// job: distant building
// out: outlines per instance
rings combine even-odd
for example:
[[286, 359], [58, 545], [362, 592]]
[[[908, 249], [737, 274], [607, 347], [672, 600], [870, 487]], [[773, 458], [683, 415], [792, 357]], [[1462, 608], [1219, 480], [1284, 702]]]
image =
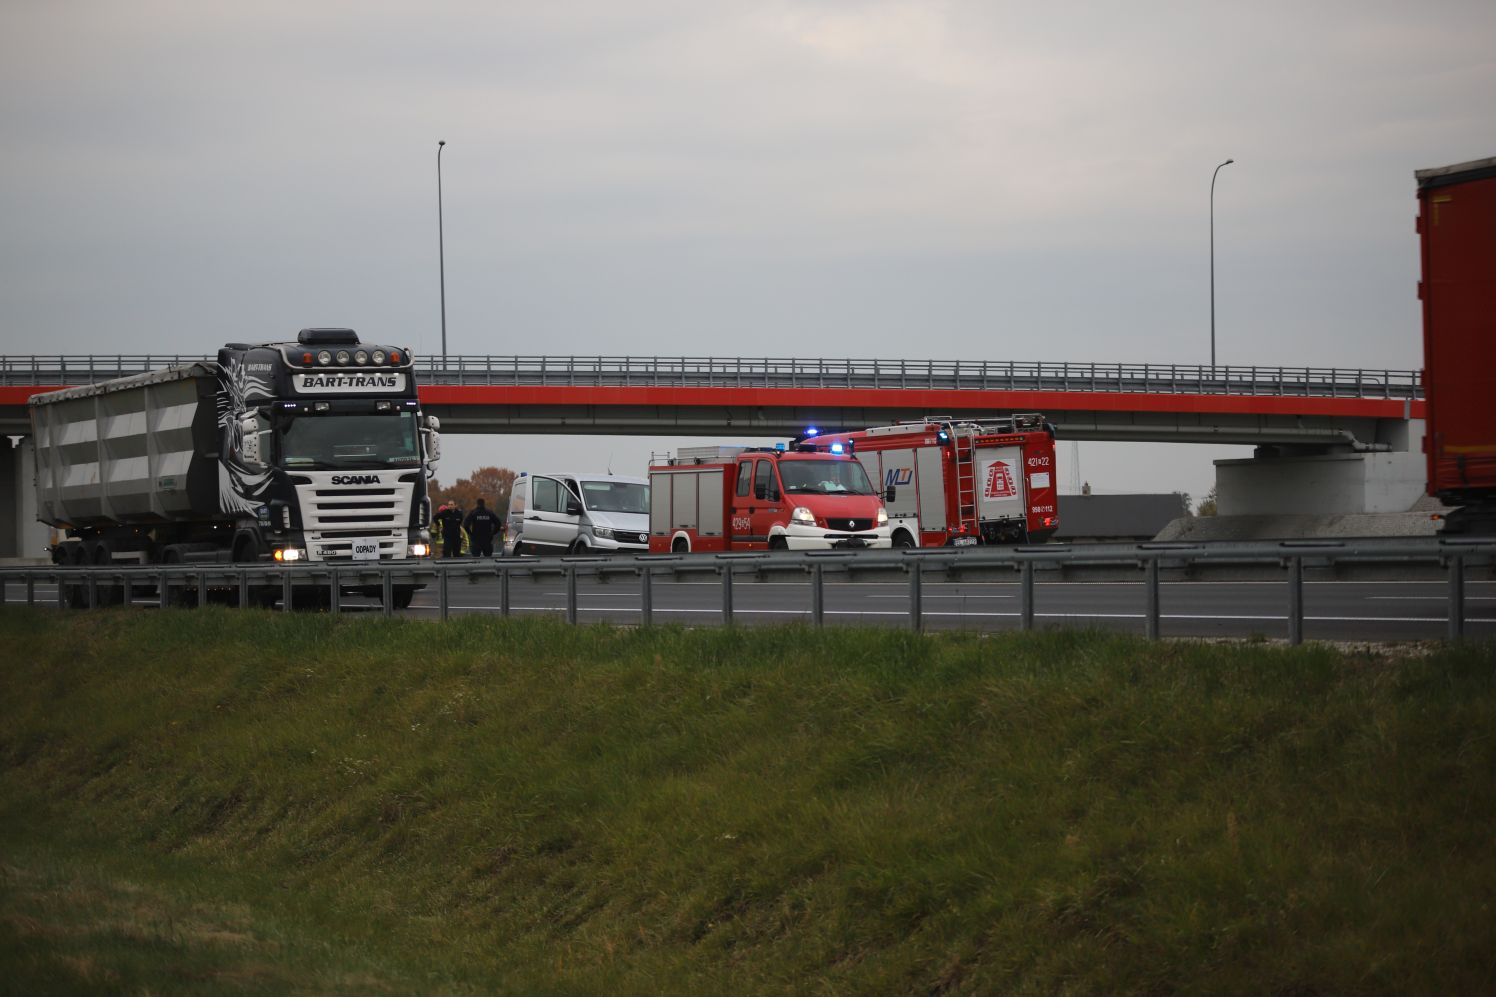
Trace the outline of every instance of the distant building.
[[1061, 496], [1059, 501], [1060, 525], [1053, 539], [1058, 542], [1127, 541], [1150, 541], [1168, 524], [1178, 518], [1190, 515], [1185, 496], [1179, 493], [1107, 495], [1087, 494]]

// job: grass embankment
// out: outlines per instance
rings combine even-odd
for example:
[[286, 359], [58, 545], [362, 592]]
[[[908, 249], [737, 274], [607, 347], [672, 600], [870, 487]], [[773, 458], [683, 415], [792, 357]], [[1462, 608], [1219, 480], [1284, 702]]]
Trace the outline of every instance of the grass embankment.
[[1496, 703], [1491, 645], [1392, 659], [1314, 648], [1165, 644], [1077, 632], [995, 637], [795, 629], [629, 631], [465, 618], [444, 626], [228, 611], [79, 613], [0, 612], [0, 861], [0, 971], [12, 988], [623, 991], [1034, 991], [1471, 992], [1491, 984], [1496, 933]]

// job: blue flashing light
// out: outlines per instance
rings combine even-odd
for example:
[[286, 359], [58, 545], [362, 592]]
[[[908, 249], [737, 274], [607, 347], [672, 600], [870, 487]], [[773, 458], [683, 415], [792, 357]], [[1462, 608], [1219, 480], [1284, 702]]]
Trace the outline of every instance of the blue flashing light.
[[819, 432], [817, 428], [812, 426], [807, 428], [805, 435], [807, 438], [817, 436]]
[[787, 449], [786, 444], [782, 442], [775, 443], [775, 450], [782, 452]]
[[832, 443], [829, 450], [834, 454], [840, 454], [844, 453], [844, 448], [842, 443], [836, 442], [838, 443]]
[[940, 430], [938, 433], [938, 439], [943, 442], [948, 441], [950, 437], [948, 433], [944, 430]]

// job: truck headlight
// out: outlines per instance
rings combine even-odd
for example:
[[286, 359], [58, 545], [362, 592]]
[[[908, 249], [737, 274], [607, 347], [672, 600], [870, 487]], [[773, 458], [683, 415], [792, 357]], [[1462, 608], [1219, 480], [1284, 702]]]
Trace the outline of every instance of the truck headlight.
[[304, 559], [305, 555], [304, 551], [298, 548], [284, 548], [275, 550], [273, 556], [275, 561], [287, 563], [299, 561]]
[[887, 525], [889, 518], [886, 509], [882, 507], [879, 507], [877, 515], [877, 525], [882, 526]]
[[427, 557], [430, 553], [430, 545], [418, 542], [409, 545], [409, 557], [416, 558]]
[[800, 506], [794, 508], [791, 515], [791, 521], [794, 523], [814, 527], [816, 523], [814, 514], [808, 507]]

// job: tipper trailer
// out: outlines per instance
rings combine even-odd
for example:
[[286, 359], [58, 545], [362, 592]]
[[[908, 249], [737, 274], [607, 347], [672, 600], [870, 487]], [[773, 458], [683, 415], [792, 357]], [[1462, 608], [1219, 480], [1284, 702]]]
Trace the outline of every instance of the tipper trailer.
[[934, 416], [915, 421], [851, 432], [819, 435], [821, 444], [845, 444], [870, 474], [890, 495], [887, 504], [893, 547], [904, 547], [1046, 542], [1059, 526], [1054, 429], [1038, 414], [1016, 414], [979, 420]]
[[[53, 562], [64, 565], [308, 562], [356, 562], [429, 556], [431, 512], [426, 483], [439, 457], [438, 423], [421, 412], [408, 350], [365, 344], [349, 329], [305, 329], [294, 343], [227, 344], [212, 362], [197, 362], [38, 395], [29, 402], [35, 445], [38, 519], [66, 534], [53, 548]], [[391, 600], [399, 608], [409, 605], [415, 586], [396, 586]], [[279, 591], [279, 586], [256, 589], [254, 599], [268, 605]]]
[[890, 547], [887, 511], [860, 463], [842, 449], [803, 443], [790, 447], [705, 446], [683, 448], [650, 467], [650, 549], [652, 553], [707, 551], [798, 550]]
[[1426, 418], [1427, 493], [1456, 508], [1446, 518], [1444, 532], [1496, 534], [1496, 161], [1496, 157], [1417, 172], [1422, 280], [1419, 286], [1423, 317]]

